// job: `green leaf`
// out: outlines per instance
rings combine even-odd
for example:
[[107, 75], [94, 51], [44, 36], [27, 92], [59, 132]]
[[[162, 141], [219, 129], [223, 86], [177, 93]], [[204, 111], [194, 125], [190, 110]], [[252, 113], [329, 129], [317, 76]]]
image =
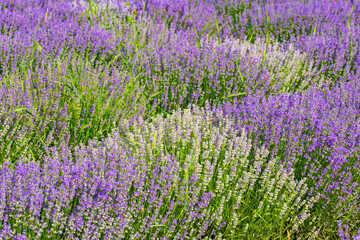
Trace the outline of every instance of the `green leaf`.
[[81, 131], [90, 126], [92, 125], [90, 124], [88, 124], [84, 126], [79, 130]]
[[155, 140], [156, 138], [157, 132], [155, 132], [153, 139], [152, 146], [152, 150], [154, 147]]
[[145, 146], [144, 145], [134, 141], [123, 136], [119, 136], [121, 137], [136, 144], [141, 146]]
[[215, 18], [217, 31], [218, 37], [218, 44], [222, 43], [221, 42], [220, 36], [220, 32], [218, 23], [217, 18]]
[[6, 112], [1, 112], [0, 114], [5, 114], [9, 113], [22, 111], [24, 109], [17, 109], [12, 111]]
[[317, 25], [316, 23], [313, 31], [313, 35], [315, 35], [317, 26]]
[[0, 4], [6, 11], [7, 9], [1, 2]]
[[165, 226], [167, 225], [153, 225], [150, 227], [158, 227]]
[[159, 92], [154, 94], [149, 97], [150, 99], [156, 96], [162, 92], [162, 91]]
[[239, 93], [226, 96], [230, 98], [231, 98], [231, 97], [242, 96], [246, 95], [246, 92], [243, 92]]
[[32, 40], [36, 45], [37, 49], [41, 52], [42, 52], [42, 48], [43, 48], [36, 40]]
[[33, 162], [36, 162], [34, 153], [33, 152], [31, 149], [31, 148], [28, 149], [30, 150], [33, 160]]
[[46, 13], [44, 23], [46, 23], [47, 19], [48, 11], [48, 7]]

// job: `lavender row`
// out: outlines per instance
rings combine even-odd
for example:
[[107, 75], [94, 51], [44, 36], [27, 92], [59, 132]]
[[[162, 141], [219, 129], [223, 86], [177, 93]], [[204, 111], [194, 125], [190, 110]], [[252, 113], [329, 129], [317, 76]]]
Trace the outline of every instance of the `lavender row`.
[[[22, 159], [17, 166], [11, 166], [7, 161], [0, 170], [1, 187], [0, 198], [0, 212], [3, 217], [0, 235], [4, 239], [49, 238], [81, 239], [120, 238], [132, 239], [157, 238], [166, 239], [201, 238], [205, 239], [239, 237], [246, 235], [256, 237], [281, 236], [284, 229], [293, 234], [308, 225], [314, 223], [315, 217], [309, 214], [321, 195], [309, 196], [305, 178], [300, 181], [294, 180], [294, 170], [287, 171], [265, 147], [254, 147], [243, 129], [237, 137], [232, 129], [234, 122], [219, 111], [212, 113], [210, 109], [200, 110], [196, 107], [192, 110], [179, 111], [166, 118], [159, 117], [152, 119], [152, 123], [147, 123], [141, 118], [137, 121], [122, 120], [121, 128], [103, 142], [91, 141], [89, 145], [77, 147], [74, 157], [66, 147], [59, 150], [48, 150], [51, 156], [47, 157], [41, 167], [38, 163]], [[307, 236], [318, 234], [318, 230], [314, 225], [310, 232], [302, 231]], [[218, 124], [212, 124], [211, 118], [213, 114], [222, 119]], [[250, 154], [254, 149], [255, 155]], [[264, 213], [271, 211], [271, 215]]]

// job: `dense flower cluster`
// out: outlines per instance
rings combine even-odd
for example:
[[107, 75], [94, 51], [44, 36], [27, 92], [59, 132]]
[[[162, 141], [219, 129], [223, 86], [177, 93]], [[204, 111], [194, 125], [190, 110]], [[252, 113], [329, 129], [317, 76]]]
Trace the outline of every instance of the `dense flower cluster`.
[[333, 239], [360, 240], [360, 24], [360, 2], [356, 0], [268, 0], [145, 0], [0, 0], [0, 239]]
[[[240, 104], [225, 104], [223, 107], [226, 113], [237, 121], [235, 129], [246, 128], [255, 144], [260, 145], [264, 144], [270, 149], [272, 153], [281, 156], [281, 161], [289, 167], [296, 169], [298, 179], [308, 175], [311, 179], [310, 192], [322, 192], [320, 211], [324, 211], [325, 219], [337, 218], [345, 214], [350, 216], [354, 219], [360, 219], [359, 190], [359, 185], [360, 138], [359, 119], [360, 113], [359, 82], [352, 82], [331, 90], [322, 91], [314, 89], [305, 93], [283, 94], [276, 96], [272, 96], [267, 99], [252, 96], [245, 99]], [[337, 196], [338, 200], [330, 201], [326, 199], [332, 199], [332, 196]]]
[[[117, 131], [103, 142], [91, 141], [88, 146], [77, 147], [73, 158], [69, 149], [63, 148], [59, 151], [50, 150], [51, 156], [46, 157], [42, 166], [34, 162], [27, 163], [21, 160], [15, 168], [7, 163], [3, 165], [0, 173], [2, 186], [1, 205], [4, 226], [0, 236], [10, 238], [17, 236], [32, 234], [37, 238], [43, 237], [56, 239], [62, 236], [67, 238], [80, 237], [85, 239], [103, 236], [107, 238], [166, 236], [177, 239], [181, 237], [200, 237], [208, 233], [210, 225], [234, 235], [234, 228], [248, 211], [255, 207], [254, 217], [271, 208], [276, 208], [276, 216], [263, 216], [265, 223], [290, 218], [294, 229], [302, 225], [307, 218], [313, 204], [319, 199], [319, 194], [306, 201], [306, 178], [299, 182], [294, 181], [294, 171], [287, 172], [283, 166], [278, 164], [276, 157], [269, 156], [269, 151], [263, 147], [255, 151], [255, 156], [249, 156], [252, 146], [244, 130], [240, 134], [236, 134], [231, 130], [234, 123], [220, 112], [211, 113], [210, 109], [200, 111], [196, 106], [193, 111], [177, 112], [167, 118], [158, 117], [148, 124], [141, 118], [137, 121], [122, 120], [120, 130], [126, 133], [126, 137]], [[265, 231], [276, 231], [279, 226], [258, 225], [246, 230], [253, 234]], [[213, 124], [210, 119], [213, 115], [220, 120], [217, 124]], [[10, 226], [18, 226], [26, 232], [18, 231]], [[289, 209], [296, 202], [298, 206]], [[176, 224], [182, 222], [182, 227]]]

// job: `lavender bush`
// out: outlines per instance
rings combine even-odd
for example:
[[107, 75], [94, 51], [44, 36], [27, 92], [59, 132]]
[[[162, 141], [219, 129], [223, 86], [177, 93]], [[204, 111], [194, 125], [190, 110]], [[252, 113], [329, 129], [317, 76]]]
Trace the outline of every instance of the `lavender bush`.
[[[319, 196], [312, 197], [309, 202], [305, 198], [307, 191], [306, 178], [299, 182], [294, 181], [294, 171], [287, 172], [264, 147], [256, 150], [254, 157], [249, 157], [252, 147], [243, 130], [239, 135], [232, 131], [233, 122], [220, 112], [212, 113], [210, 109], [202, 110], [196, 108], [192, 111], [176, 112], [171, 116], [166, 118], [158, 117], [148, 124], [141, 118], [135, 122], [126, 120], [122, 121], [120, 133], [116, 132], [103, 142], [92, 141], [89, 146], [77, 148], [73, 159], [68, 149], [64, 148], [60, 151], [51, 151], [51, 157], [47, 157], [41, 167], [35, 162], [25, 163], [22, 159], [16, 168], [12, 168], [6, 163], [2, 166], [1, 175], [3, 193], [1, 194], [4, 226], [0, 236], [9, 238], [30, 236], [50, 238], [71, 237], [94, 238], [130, 238], [165, 237], [179, 239], [183, 237], [202, 237], [221, 236], [225, 238], [247, 236], [281, 236], [286, 229], [290, 234], [309, 217], [308, 213]], [[214, 125], [210, 119], [213, 115], [220, 120]], [[270, 210], [273, 214], [264, 214]], [[297, 207], [291, 207], [295, 202]], [[124, 137], [122, 131], [127, 133]]]
[[225, 112], [237, 120], [235, 129], [246, 128], [247, 132], [251, 133], [249, 137], [258, 145], [264, 144], [273, 153], [280, 156], [280, 161], [290, 168], [294, 168], [296, 173], [296, 179], [300, 180], [303, 176], [307, 176], [311, 179], [308, 183], [311, 192], [317, 193], [320, 189], [322, 195], [319, 201], [318, 217], [322, 217], [325, 225], [330, 221], [335, 226], [336, 219], [345, 215], [348, 220], [353, 219], [352, 226], [359, 226], [359, 206], [357, 200], [359, 196], [359, 173], [358, 168], [360, 152], [360, 139], [358, 125], [360, 113], [359, 97], [359, 85], [357, 81], [350, 84], [346, 84], [339, 88], [325, 91], [314, 90], [304, 93], [284, 94], [267, 98], [251, 97], [247, 98], [241, 103], [232, 105], [228, 104], [224, 105]]
[[337, 239], [360, 239], [360, 148], [359, 20], [360, 3], [356, 0], [287, 1], [233, 0], [128, 1], [120, 0], [0, 0], [0, 239]]

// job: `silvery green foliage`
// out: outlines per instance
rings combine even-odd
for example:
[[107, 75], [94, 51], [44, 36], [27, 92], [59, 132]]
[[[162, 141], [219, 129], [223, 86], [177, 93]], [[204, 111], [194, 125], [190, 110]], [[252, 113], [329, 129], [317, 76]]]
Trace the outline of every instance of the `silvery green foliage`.
[[[233, 233], [236, 227], [245, 229], [246, 224], [252, 221], [242, 221], [246, 214], [255, 218], [259, 216], [273, 222], [289, 221], [294, 232], [307, 220], [311, 219], [310, 212], [313, 205], [320, 198], [318, 193], [305, 199], [308, 189], [305, 183], [306, 177], [299, 182], [294, 180], [294, 170], [286, 171], [284, 167], [277, 162], [277, 158], [270, 155], [268, 150], [264, 147], [256, 148], [253, 158], [250, 153], [253, 146], [247, 137], [244, 128], [240, 133], [233, 130], [234, 121], [225, 115], [221, 111], [213, 112], [208, 109], [200, 109], [194, 105], [193, 110], [187, 109], [183, 111], [177, 111], [173, 115], [165, 117], [159, 116], [153, 119], [148, 124], [140, 118], [138, 122], [122, 121], [121, 130], [125, 136], [118, 144], [132, 149], [136, 148], [138, 153], [146, 155], [150, 159], [157, 159], [157, 163], [164, 165], [172, 164], [164, 156], [173, 155], [187, 177], [192, 177], [197, 183], [196, 192], [211, 191], [214, 195], [210, 204], [209, 213], [214, 222], [216, 228], [220, 227]], [[255, 224], [250, 224], [249, 233], [271, 231], [264, 225], [260, 224], [259, 229]], [[174, 193], [180, 197], [185, 194], [178, 188]], [[265, 213], [271, 211], [274, 216], [270, 217]], [[252, 212], [246, 212], [249, 207], [256, 210]], [[232, 212], [229, 217], [225, 212]], [[311, 234], [316, 233], [316, 227]], [[220, 225], [225, 221], [227, 225]]]
[[281, 83], [282, 85], [278, 92], [289, 92], [296, 84], [300, 84], [299, 90], [307, 89], [311, 84], [322, 88], [324, 81], [324, 77], [314, 64], [314, 61], [307, 57], [307, 53], [302, 53], [291, 45], [287, 51], [286, 51], [280, 43], [276, 41], [272, 41], [267, 45], [264, 39], [257, 38], [253, 44], [248, 41], [243, 41], [230, 37], [225, 38], [221, 43], [217, 38], [210, 37], [202, 39], [202, 43], [214, 42], [214, 47], [220, 47], [227, 48], [233, 52], [238, 52], [239, 58], [242, 56], [248, 56], [260, 61], [264, 58], [264, 52], [266, 52], [266, 60], [265, 67], [268, 69], [272, 83]]
[[298, 50], [294, 49], [291, 44], [288, 51], [280, 50], [276, 43], [272, 46], [274, 46], [274, 50], [267, 53], [268, 63], [267, 63], [269, 70], [272, 74], [273, 81], [280, 81], [283, 85], [282, 92], [287, 92], [292, 90], [294, 84], [300, 83], [300, 90], [303, 90], [307, 88], [311, 85], [322, 87], [324, 80], [324, 76], [318, 71], [314, 65], [314, 61], [308, 59], [306, 53], [302, 53]]

